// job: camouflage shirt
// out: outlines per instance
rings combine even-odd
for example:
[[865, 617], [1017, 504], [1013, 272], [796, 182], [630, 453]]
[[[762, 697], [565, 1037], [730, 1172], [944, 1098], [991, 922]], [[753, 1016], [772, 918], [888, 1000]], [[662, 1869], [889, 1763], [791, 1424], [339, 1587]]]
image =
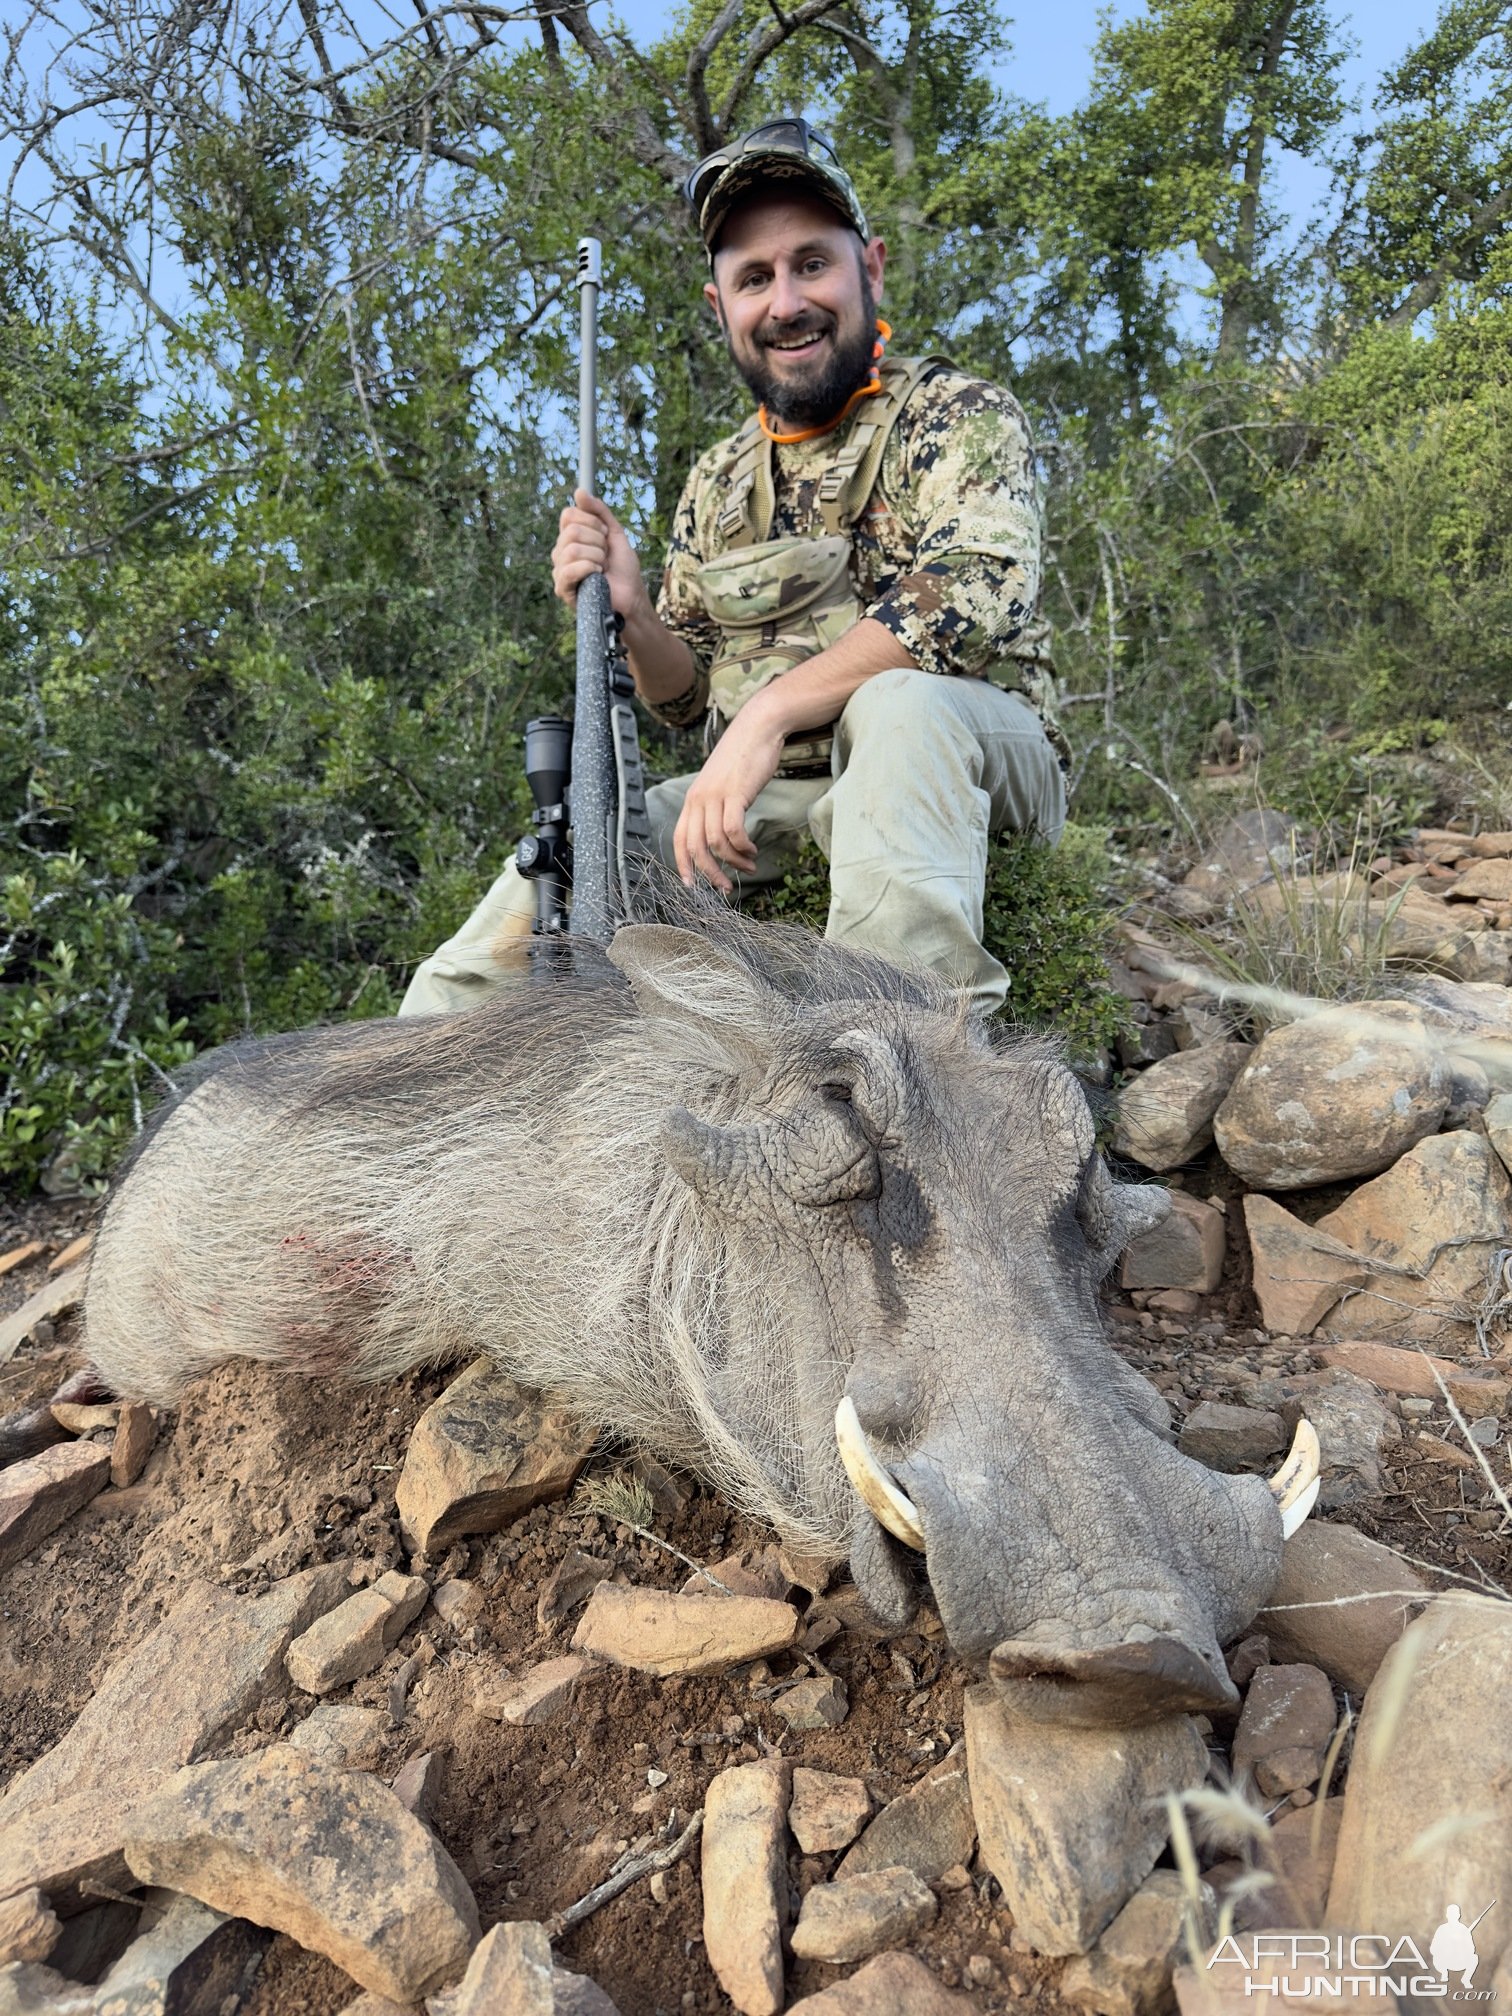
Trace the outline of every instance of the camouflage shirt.
[[[919, 668], [942, 674], [993, 678], [1023, 690], [1043, 714], [1051, 709], [1052, 685], [1046, 626], [1039, 621], [1041, 521], [1026, 418], [1011, 394], [986, 381], [943, 367], [916, 388], [893, 427], [869, 501], [853, 533], [853, 581], [865, 614], [894, 632]], [[727, 497], [732, 436], [706, 451], [693, 468], [676, 512], [657, 607], [661, 620], [691, 647], [698, 673], [691, 688], [650, 710], [673, 726], [693, 726], [708, 709], [708, 673], [722, 634], [698, 596], [698, 569], [724, 549], [715, 523]], [[817, 503], [818, 484], [852, 421], [832, 435], [772, 449], [776, 506], [768, 537], [819, 537], [824, 530]]]

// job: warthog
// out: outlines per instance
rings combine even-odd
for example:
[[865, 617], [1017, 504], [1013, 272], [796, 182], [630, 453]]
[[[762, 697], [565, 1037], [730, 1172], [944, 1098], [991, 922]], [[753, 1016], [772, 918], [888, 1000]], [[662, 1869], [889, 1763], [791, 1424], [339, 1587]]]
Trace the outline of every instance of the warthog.
[[722, 915], [699, 925], [634, 924], [552, 990], [524, 990], [461, 1016], [347, 1025], [226, 1049], [154, 1124], [107, 1209], [85, 1302], [88, 1350], [116, 1392], [171, 1404], [189, 1379], [229, 1355], [274, 1361], [306, 1374], [379, 1380], [422, 1362], [480, 1353], [707, 1481], [805, 1552], [845, 1558], [873, 1611], [900, 1624], [913, 1612], [923, 1565], [950, 1642], [1037, 1716], [1106, 1724], [1234, 1701], [1219, 1649], [1264, 1603], [1278, 1575], [1284, 1519], [1264, 1480], [1213, 1473], [1171, 1446], [1163, 1400], [1109, 1348], [1098, 1314], [1097, 1283], [1128, 1238], [1165, 1215], [1166, 1193], [1111, 1180], [1080, 1085], [1044, 1044], [996, 1040], [937, 984], [798, 932]]

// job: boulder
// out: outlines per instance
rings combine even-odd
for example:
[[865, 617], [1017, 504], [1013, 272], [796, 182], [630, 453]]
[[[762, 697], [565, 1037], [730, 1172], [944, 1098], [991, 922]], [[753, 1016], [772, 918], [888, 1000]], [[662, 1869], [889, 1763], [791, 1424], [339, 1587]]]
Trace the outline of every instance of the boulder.
[[[1268, 1031], [1214, 1115], [1214, 1134], [1225, 1161], [1246, 1182], [1261, 1189], [1292, 1189], [1380, 1172], [1440, 1125], [1449, 1104], [1451, 1077], [1446, 1063], [1427, 1043], [1421, 1020], [1399, 1004], [1373, 1004], [1368, 1030], [1350, 1010], [1332, 1010]], [[1389, 1017], [1401, 1034], [1381, 1034], [1379, 1022]]]
[[1180, 1053], [1151, 1066], [1121, 1091], [1114, 1137], [1115, 1151], [1152, 1171], [1162, 1172], [1179, 1167], [1201, 1153], [1212, 1141], [1214, 1116], [1252, 1053], [1249, 1046], [1229, 1043]]
[[593, 1662], [579, 1654], [570, 1654], [540, 1663], [518, 1677], [488, 1672], [474, 1682], [472, 1700], [477, 1713], [518, 1726], [533, 1726], [561, 1721], [573, 1708], [580, 1683], [593, 1671]]
[[597, 1439], [597, 1431], [517, 1385], [488, 1361], [481, 1359], [468, 1368], [423, 1414], [413, 1431], [396, 1495], [402, 1531], [410, 1551], [433, 1554], [463, 1536], [500, 1530], [535, 1505], [562, 1497], [570, 1489]]
[[892, 1867], [813, 1886], [805, 1897], [790, 1942], [795, 1957], [846, 1965], [868, 1959], [880, 1951], [917, 1935], [933, 1922], [939, 1908], [932, 1890], [910, 1868]]
[[16, 1563], [99, 1492], [109, 1480], [111, 1462], [109, 1449], [85, 1441], [53, 1445], [0, 1471], [0, 1574]]
[[[1328, 1905], [1328, 1923], [1361, 1932], [1413, 1937], [1425, 1953], [1451, 1902], [1460, 1905], [1466, 1925], [1494, 1898], [1512, 1897], [1512, 1808], [1503, 1789], [1512, 1779], [1512, 1719], [1498, 1710], [1512, 1665], [1512, 1605], [1465, 1591], [1438, 1596], [1392, 1648], [1367, 1694], [1354, 1745]], [[1475, 1935], [1480, 1962], [1477, 1984], [1491, 1974], [1509, 1941], [1512, 1910], [1492, 1911]]]
[[1231, 1759], [1235, 1775], [1251, 1772], [1262, 1793], [1273, 1799], [1317, 1784], [1337, 1722], [1332, 1688], [1326, 1675], [1314, 1665], [1271, 1665], [1260, 1667], [1250, 1683], [1234, 1739]]
[[1169, 1823], [1164, 1800], [1201, 1784], [1208, 1768], [1206, 1747], [1185, 1715], [1140, 1728], [1102, 1731], [1042, 1725], [1013, 1719], [990, 1684], [966, 1689], [965, 1714], [971, 1792], [981, 1843], [981, 1859], [999, 1881], [1016, 1926], [1037, 1952], [1058, 1956], [1086, 1952], [1149, 1875], [1168, 1838]]
[[977, 1828], [963, 1745], [957, 1744], [942, 1762], [884, 1807], [837, 1867], [836, 1876], [849, 1877], [893, 1866], [907, 1867], [926, 1882], [936, 1881], [947, 1869], [970, 1861], [976, 1842]]
[[1204, 1400], [1187, 1417], [1177, 1442], [1182, 1453], [1216, 1470], [1236, 1472], [1248, 1464], [1261, 1463], [1285, 1449], [1288, 1440], [1282, 1417], [1271, 1411]]
[[[1087, 1954], [1071, 1959], [1058, 1982], [1061, 2001], [1094, 2012], [1094, 2016], [1166, 2016], [1176, 2005], [1171, 1979], [1178, 1960], [1182, 1958], [1190, 1911], [1185, 1885], [1177, 1871], [1156, 1870], [1146, 1879]], [[1201, 1943], [1210, 1937], [1217, 1901], [1205, 1884], [1199, 1889], [1194, 1937]]]
[[12, 1783], [0, 1804], [0, 1895], [35, 1884], [55, 1895], [86, 1877], [118, 1889], [128, 1877], [120, 1843], [133, 1803], [173, 1772], [224, 1743], [282, 1682], [282, 1658], [292, 1638], [349, 1590], [346, 1564], [328, 1564], [289, 1578], [255, 1600], [238, 1598], [213, 1585], [191, 1585], [165, 1620], [112, 1666], [63, 1739]]
[[1212, 1293], [1221, 1282], [1225, 1252], [1226, 1228], [1224, 1215], [1213, 1206], [1178, 1190], [1171, 1193], [1171, 1211], [1159, 1225], [1129, 1242], [1121, 1262], [1120, 1283], [1126, 1289], [1188, 1289], [1201, 1294]]
[[428, 2016], [556, 2016], [555, 1969], [550, 1942], [542, 1925], [527, 1920], [494, 1925], [474, 1948], [461, 1983], [450, 1992], [429, 1998]]
[[1317, 1231], [1270, 1198], [1253, 1192], [1242, 1200], [1251, 1253], [1253, 1285], [1264, 1324], [1276, 1335], [1310, 1336], [1345, 1293], [1363, 1286], [1370, 1272], [1362, 1259], [1339, 1241]]
[[409, 1814], [390, 1790], [363, 1772], [328, 1772], [282, 1743], [246, 1757], [190, 1766], [176, 1774], [133, 1812], [126, 1829], [125, 1860], [139, 1881], [168, 1886], [226, 1913], [281, 1931], [332, 1960], [364, 1988], [399, 2000], [415, 2001], [460, 1971], [478, 1938], [477, 1908], [460, 1872], [425, 1826]]
[[797, 1766], [793, 1771], [791, 1800], [788, 1816], [789, 1826], [802, 1853], [809, 1855], [833, 1852], [846, 1848], [854, 1841], [871, 1814], [872, 1801], [864, 1780]]
[[845, 1980], [791, 2005], [787, 2016], [972, 2016], [977, 2007], [972, 1997], [946, 1990], [935, 1975], [915, 1955], [893, 1952], [878, 1956]]
[[1397, 1553], [1351, 1528], [1314, 1519], [1305, 1523], [1284, 1546], [1280, 1579], [1267, 1606], [1255, 1620], [1255, 1628], [1265, 1633], [1277, 1658], [1319, 1666], [1339, 1687], [1362, 1699], [1383, 1660], [1429, 1593], [1421, 1577]]
[[798, 1636], [799, 1618], [791, 1605], [764, 1598], [686, 1595], [603, 1582], [596, 1586], [570, 1643], [576, 1652], [658, 1676], [716, 1673], [790, 1647]]
[[777, 2016], [784, 2003], [782, 1939], [787, 1917], [786, 1814], [790, 1790], [790, 1766], [771, 1760], [732, 1767], [717, 1774], [706, 1791], [702, 1840], [703, 1933], [706, 1955], [723, 1991], [743, 2016]]
[[326, 1614], [291, 1643], [284, 1661], [293, 1684], [307, 1693], [327, 1694], [376, 1668], [429, 1600], [430, 1587], [424, 1578], [388, 1570], [366, 1589], [359, 1590]]

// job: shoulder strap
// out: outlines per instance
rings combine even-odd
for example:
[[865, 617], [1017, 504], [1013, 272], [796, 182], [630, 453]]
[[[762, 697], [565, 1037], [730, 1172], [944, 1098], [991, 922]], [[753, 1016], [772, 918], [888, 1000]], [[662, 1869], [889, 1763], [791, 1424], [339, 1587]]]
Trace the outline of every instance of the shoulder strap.
[[910, 397], [921, 382], [941, 367], [950, 368], [950, 359], [934, 354], [920, 358], [888, 360], [882, 367], [882, 392], [863, 406], [864, 416], [854, 427], [820, 480], [817, 499], [826, 535], [849, 534], [864, 508], [876, 481], [887, 442]]
[[749, 417], [733, 439], [731, 456], [726, 466], [727, 496], [715, 522], [724, 549], [740, 549], [765, 539], [775, 508], [775, 491], [772, 470], [770, 441], [765, 437], [756, 414]]

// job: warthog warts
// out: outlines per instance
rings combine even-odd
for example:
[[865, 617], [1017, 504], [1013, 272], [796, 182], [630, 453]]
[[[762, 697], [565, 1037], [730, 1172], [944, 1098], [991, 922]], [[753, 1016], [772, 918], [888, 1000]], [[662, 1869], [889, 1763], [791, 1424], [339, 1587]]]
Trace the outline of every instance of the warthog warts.
[[848, 1559], [861, 1592], [883, 1620], [905, 1621], [926, 1573], [949, 1641], [1034, 1715], [1097, 1725], [1231, 1703], [1220, 1647], [1249, 1621], [1277, 1579], [1285, 1519], [1303, 1513], [1315, 1464], [1277, 1483], [1211, 1472], [1172, 1446], [1161, 1396], [1110, 1349], [1098, 1314], [1097, 1283], [1128, 1238], [1165, 1214], [1166, 1193], [1111, 1180], [1080, 1085], [1046, 1045], [996, 1038], [935, 983], [797, 931], [720, 915], [686, 925], [632, 924], [551, 990], [524, 990], [460, 1016], [346, 1025], [221, 1051], [149, 1131], [108, 1207], [85, 1302], [88, 1351], [116, 1392], [171, 1404], [191, 1378], [230, 1355], [275, 1361], [307, 1374], [379, 1380], [419, 1363], [478, 1353], [696, 1474], [806, 1552]]

